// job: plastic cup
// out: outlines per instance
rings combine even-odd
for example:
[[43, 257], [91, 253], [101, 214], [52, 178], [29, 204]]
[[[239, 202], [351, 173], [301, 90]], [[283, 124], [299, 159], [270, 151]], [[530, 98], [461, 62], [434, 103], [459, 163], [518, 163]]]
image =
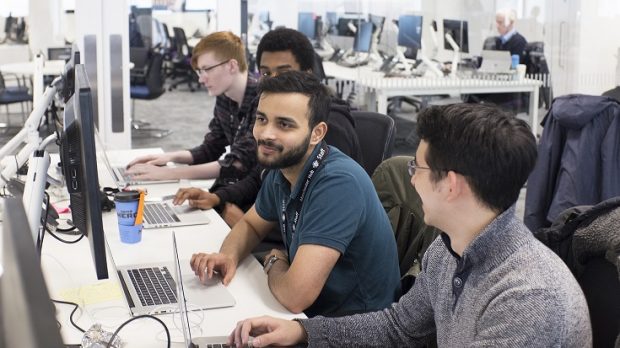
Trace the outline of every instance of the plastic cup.
[[517, 76], [518, 80], [522, 80], [525, 79], [526, 71], [526, 65], [522, 64], [518, 64], [516, 69], [517, 71]]
[[119, 225], [120, 239], [122, 243], [127, 243], [131, 244], [139, 242], [141, 239], [142, 234], [143, 224], [135, 225]]
[[511, 56], [511, 69], [516, 69], [519, 64], [520, 60], [520, 59], [519, 55], [515, 54]]
[[119, 225], [134, 225], [138, 209], [139, 199], [140, 196], [139, 191], [122, 191], [115, 194], [114, 198], [116, 209], [117, 216]]

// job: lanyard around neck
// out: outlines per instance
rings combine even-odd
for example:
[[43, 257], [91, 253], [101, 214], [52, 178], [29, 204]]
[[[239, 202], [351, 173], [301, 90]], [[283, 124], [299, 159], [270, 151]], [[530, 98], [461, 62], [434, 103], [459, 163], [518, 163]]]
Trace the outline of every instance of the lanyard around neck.
[[[302, 206], [308, 188], [315, 175], [316, 171], [320, 168], [329, 152], [329, 148], [325, 141], [322, 141], [320, 148], [308, 169], [304, 175], [306, 179], [301, 188], [295, 196], [289, 203], [293, 205], [294, 209], [293, 221], [291, 223], [291, 243], [296, 230], [296, 226], [299, 219]], [[284, 244], [286, 249], [290, 254], [289, 245], [287, 237], [287, 217], [286, 210], [287, 206], [286, 201], [287, 201], [285, 196], [282, 200], [282, 214], [281, 231]]]

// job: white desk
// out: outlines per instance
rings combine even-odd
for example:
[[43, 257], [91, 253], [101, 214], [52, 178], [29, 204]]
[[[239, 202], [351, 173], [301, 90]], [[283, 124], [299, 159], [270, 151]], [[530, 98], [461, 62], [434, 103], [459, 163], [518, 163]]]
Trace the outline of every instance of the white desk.
[[[28, 62], [23, 62], [6, 64], [0, 65], [0, 72], [5, 73], [10, 73], [18, 75], [28, 76], [32, 76], [35, 71], [35, 64], [32, 60]], [[45, 61], [43, 67], [43, 71], [42, 71], [44, 75], [52, 75], [56, 76], [62, 74], [65, 64], [65, 60], [51, 60], [49, 61]]]
[[340, 66], [332, 62], [323, 62], [324, 69], [326, 74], [340, 80], [354, 81], [358, 85], [367, 89], [370, 97], [365, 100], [368, 111], [376, 111], [387, 115], [388, 98], [396, 96], [414, 95], [418, 96], [448, 94], [479, 94], [512, 93], [521, 92], [530, 93], [529, 106], [529, 113], [532, 130], [536, 136], [538, 124], [538, 111], [539, 89], [543, 82], [532, 79], [527, 79], [511, 81], [475, 79], [427, 78], [420, 78], [384, 77], [382, 73], [374, 71], [368, 67], [350, 68]]
[[[59, 299], [61, 291], [96, 284], [111, 284], [120, 287], [114, 264], [119, 266], [138, 263], [159, 262], [171, 262], [172, 256], [171, 232], [175, 230], [180, 258], [188, 260], [194, 252], [216, 252], [229, 231], [228, 227], [215, 211], [208, 210], [211, 222], [207, 225], [176, 228], [154, 229], [144, 230], [141, 242], [134, 244], [125, 244], [120, 241], [115, 212], [104, 213], [103, 221], [108, 249], [108, 261], [109, 281], [97, 281], [87, 239], [73, 245], [61, 244], [49, 236], [45, 238], [42, 256], [42, 262], [45, 276], [52, 298]], [[204, 319], [200, 326], [201, 331], [196, 327], [192, 327], [192, 335], [197, 336], [229, 335], [239, 320], [252, 316], [269, 315], [290, 319], [303, 316], [290, 313], [275, 299], [268, 288], [267, 279], [260, 264], [252, 255], [240, 263], [235, 276], [228, 287], [237, 302], [234, 307], [204, 311]], [[105, 329], [113, 331], [123, 322], [131, 317], [124, 297], [105, 302], [81, 307], [82, 314], [76, 312], [77, 324], [86, 329], [96, 322], [102, 323]], [[133, 322], [121, 330], [120, 335], [126, 343], [125, 347], [154, 347], [165, 346], [163, 328], [157, 322], [147, 319]], [[58, 321], [62, 324], [61, 332], [65, 343], [80, 343], [82, 334], [71, 326], [68, 319], [72, 307], [65, 305], [56, 305]], [[137, 155], [155, 152], [152, 150], [108, 151], [112, 165], [126, 163]], [[180, 185], [188, 183], [179, 184], [162, 184], [144, 185], [152, 196], [175, 193]], [[176, 347], [180, 347], [182, 340], [181, 332], [175, 329], [172, 315], [157, 315], [167, 324]], [[100, 186], [110, 185], [112, 181], [104, 166], [99, 164]], [[199, 321], [193, 314], [189, 320], [193, 322]], [[181, 324], [177, 315], [176, 322]]]

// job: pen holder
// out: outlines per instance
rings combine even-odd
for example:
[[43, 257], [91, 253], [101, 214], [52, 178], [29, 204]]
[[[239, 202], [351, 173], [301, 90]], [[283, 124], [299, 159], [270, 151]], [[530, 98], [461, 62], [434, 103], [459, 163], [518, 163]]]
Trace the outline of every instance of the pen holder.
[[142, 216], [144, 201], [144, 194], [139, 191], [123, 191], [116, 193], [114, 198], [115, 202], [120, 236], [121, 241], [125, 243], [138, 243], [141, 239], [141, 234], [143, 226], [142, 221]]

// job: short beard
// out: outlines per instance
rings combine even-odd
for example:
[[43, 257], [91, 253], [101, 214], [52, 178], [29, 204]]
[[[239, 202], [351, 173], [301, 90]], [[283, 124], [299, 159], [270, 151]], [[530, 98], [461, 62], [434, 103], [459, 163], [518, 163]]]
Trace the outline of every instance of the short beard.
[[[280, 158], [277, 158], [272, 161], [267, 161], [261, 160], [260, 154], [258, 157], [258, 162], [263, 166], [268, 169], [278, 169], [287, 168], [298, 164], [302, 160], [305, 155], [309, 147], [311, 132], [308, 135], [300, 145], [292, 149], [286, 153], [283, 153]], [[262, 140], [258, 140], [258, 145], [264, 145], [279, 149], [282, 154], [281, 148], [268, 141]]]

